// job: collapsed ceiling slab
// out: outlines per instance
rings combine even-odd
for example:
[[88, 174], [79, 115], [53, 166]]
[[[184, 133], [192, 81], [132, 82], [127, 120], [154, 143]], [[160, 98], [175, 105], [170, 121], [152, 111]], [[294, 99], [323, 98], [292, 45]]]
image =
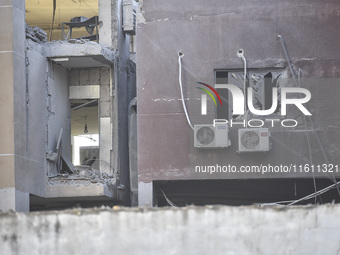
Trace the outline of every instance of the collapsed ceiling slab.
[[60, 197], [87, 197], [85, 196], [95, 197], [100, 196], [112, 198], [114, 197], [113, 187], [115, 186], [115, 178], [111, 175], [101, 173], [97, 170], [91, 170], [89, 166], [76, 166], [74, 174], [59, 174], [56, 176], [49, 178], [48, 184], [45, 189], [45, 198]]
[[115, 52], [109, 48], [101, 45], [97, 43], [84, 40], [73, 39], [68, 41], [58, 41], [48, 42], [45, 48], [45, 53], [47, 58], [52, 61], [64, 67], [69, 69], [76, 68], [107, 68], [113, 65], [115, 57]]

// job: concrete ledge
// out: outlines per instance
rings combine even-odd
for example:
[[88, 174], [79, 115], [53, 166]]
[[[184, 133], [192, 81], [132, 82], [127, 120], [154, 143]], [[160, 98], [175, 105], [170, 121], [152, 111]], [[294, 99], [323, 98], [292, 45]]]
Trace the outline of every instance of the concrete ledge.
[[107, 184], [95, 183], [97, 184], [87, 184], [89, 185], [83, 184], [76, 185], [74, 184], [59, 184], [47, 185], [45, 189], [45, 198], [69, 197], [86, 197], [103, 196], [111, 198], [115, 197], [114, 196], [114, 191], [113, 187], [112, 187]]
[[94, 42], [79, 40], [73, 40], [74, 44], [68, 41], [55, 41], [46, 43], [45, 52], [46, 57], [51, 60], [67, 68], [78, 68], [105, 67], [109, 67], [114, 64], [115, 55], [114, 51], [109, 48]]

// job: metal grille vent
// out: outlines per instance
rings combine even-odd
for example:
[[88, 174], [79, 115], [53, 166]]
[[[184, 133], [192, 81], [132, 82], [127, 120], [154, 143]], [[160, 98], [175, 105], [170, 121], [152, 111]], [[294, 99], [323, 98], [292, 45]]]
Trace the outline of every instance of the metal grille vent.
[[252, 131], [247, 131], [243, 133], [241, 137], [241, 143], [244, 148], [249, 149], [254, 149], [258, 148], [258, 147], [260, 143], [260, 138], [258, 132]]
[[207, 145], [212, 143], [214, 141], [215, 137], [215, 133], [213, 129], [209, 127], [202, 127], [197, 131], [196, 136], [196, 138], [199, 143], [203, 145]]

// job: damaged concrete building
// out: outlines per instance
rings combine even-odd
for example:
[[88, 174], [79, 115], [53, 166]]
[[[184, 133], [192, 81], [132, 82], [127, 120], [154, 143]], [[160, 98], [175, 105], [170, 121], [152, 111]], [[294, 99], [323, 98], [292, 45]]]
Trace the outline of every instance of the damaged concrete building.
[[[22, 211], [50, 209], [71, 207], [77, 204], [83, 207], [120, 204], [130, 205], [128, 122], [129, 103], [136, 96], [135, 83], [135, 62], [130, 59], [130, 37], [134, 34], [132, 1], [110, 1], [104, 0], [83, 2], [79, 1], [55, 1], [51, 2], [37, 1], [26, 1], [17, 0], [1, 1], [0, 6], [1, 17], [0, 42], [2, 89], [0, 101], [3, 124], [0, 132], [2, 141], [0, 147], [0, 209]], [[93, 18], [79, 16], [80, 4], [91, 7]], [[49, 19], [40, 22], [49, 23], [53, 15], [52, 27], [36, 27], [33, 19], [44, 19], [44, 14]], [[127, 11], [125, 29], [122, 17], [124, 7]], [[66, 15], [58, 17], [62, 12]]]
[[[139, 2], [137, 37], [138, 154], [139, 188], [139, 205], [193, 205], [216, 204], [243, 205], [295, 200], [303, 197], [336, 183], [339, 177], [340, 137], [339, 93], [340, 59], [339, 33], [340, 21], [340, 1], [334, 0], [271, 1], [267, 0], [217, 1], [165, 1], [149, 0]], [[296, 106], [288, 104], [285, 116], [279, 113], [287, 101], [280, 102], [283, 92], [294, 88], [311, 93], [311, 99], [303, 105], [312, 115], [306, 115]], [[306, 203], [339, 201], [338, 189], [333, 189], [319, 197], [312, 196]], [[257, 115], [252, 112], [271, 111], [273, 90], [279, 93], [277, 105], [269, 115]], [[293, 94], [287, 98], [306, 98], [303, 93]], [[242, 99], [246, 88], [249, 95], [250, 107], [247, 99]], [[222, 88], [227, 84], [232, 84], [234, 91]], [[235, 105], [240, 102], [241, 113], [236, 113]], [[224, 120], [217, 127], [212, 124], [218, 119]], [[243, 101], [248, 104], [243, 115]], [[274, 126], [268, 119], [275, 120]], [[236, 100], [236, 91], [240, 96]]]
[[[339, 104], [340, 49], [339, 45], [340, 5], [337, 0], [293, 1], [248, 0], [238, 1], [216, 0], [212, 1], [192, 0], [187, 1], [79, 0], [32, 1], [7, 0], [0, 2], [1, 22], [0, 29], [1, 81], [0, 108], [2, 123], [0, 130], [0, 210], [29, 211], [107, 205], [173, 206], [217, 204], [240, 205], [297, 200], [324, 188], [327, 192], [304, 199], [302, 203], [340, 201], [336, 183], [339, 176], [340, 139], [339, 130]], [[301, 104], [287, 106], [287, 89], [302, 89], [303, 93], [295, 93], [293, 97]], [[234, 92], [224, 89], [226, 84], [233, 84]], [[233, 99], [235, 90], [242, 95], [240, 100]], [[270, 166], [288, 171], [267, 171]], [[216, 128], [214, 120], [224, 120]], [[240, 113], [236, 109], [237, 102], [241, 102]], [[270, 111], [266, 116], [255, 114]]]

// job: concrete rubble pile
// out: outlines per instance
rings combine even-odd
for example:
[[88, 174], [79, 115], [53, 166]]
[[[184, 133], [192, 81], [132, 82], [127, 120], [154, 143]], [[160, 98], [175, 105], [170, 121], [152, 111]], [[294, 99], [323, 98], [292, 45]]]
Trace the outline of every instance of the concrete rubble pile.
[[113, 174], [104, 173], [94, 169], [86, 169], [85, 166], [76, 166], [73, 174], [69, 174], [65, 173], [52, 177], [49, 178], [49, 180], [48, 184], [51, 185], [61, 184], [78, 185], [102, 184], [106, 184], [110, 185], [115, 183], [115, 179], [113, 175]]
[[40, 28], [36, 26], [31, 27], [26, 24], [26, 38], [28, 38], [34, 41], [35, 42], [46, 42], [47, 40], [47, 33], [43, 30]]

